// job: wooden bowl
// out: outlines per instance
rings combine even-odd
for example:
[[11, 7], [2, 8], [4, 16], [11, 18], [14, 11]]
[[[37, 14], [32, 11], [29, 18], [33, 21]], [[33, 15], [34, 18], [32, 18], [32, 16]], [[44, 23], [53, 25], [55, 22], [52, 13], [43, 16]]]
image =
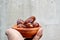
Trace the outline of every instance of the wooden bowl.
[[21, 33], [24, 38], [31, 38], [36, 34], [40, 27], [34, 28], [18, 28], [17, 25], [15, 25], [11, 28], [15, 29]]

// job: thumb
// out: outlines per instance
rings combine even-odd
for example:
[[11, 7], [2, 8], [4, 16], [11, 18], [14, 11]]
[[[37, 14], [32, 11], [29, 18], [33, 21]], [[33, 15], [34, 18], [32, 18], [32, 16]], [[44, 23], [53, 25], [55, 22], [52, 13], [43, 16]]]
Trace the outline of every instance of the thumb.
[[43, 33], [43, 29], [41, 27], [35, 36], [34, 36], [33, 40], [39, 40], [41, 38]]

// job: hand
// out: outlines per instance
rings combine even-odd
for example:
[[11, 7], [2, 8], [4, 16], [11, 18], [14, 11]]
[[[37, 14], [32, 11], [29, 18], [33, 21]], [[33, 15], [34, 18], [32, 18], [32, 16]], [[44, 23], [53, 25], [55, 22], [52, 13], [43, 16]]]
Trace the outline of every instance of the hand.
[[[7, 29], [6, 34], [8, 38], [8, 40], [24, 40], [24, 39], [22, 36], [17, 30], [10, 28], [11, 29]], [[43, 30], [44, 29], [40, 28], [36, 35], [32, 38], [34, 39], [25, 39], [26, 40], [39, 40], [42, 36], [43, 32], [42, 34]]]

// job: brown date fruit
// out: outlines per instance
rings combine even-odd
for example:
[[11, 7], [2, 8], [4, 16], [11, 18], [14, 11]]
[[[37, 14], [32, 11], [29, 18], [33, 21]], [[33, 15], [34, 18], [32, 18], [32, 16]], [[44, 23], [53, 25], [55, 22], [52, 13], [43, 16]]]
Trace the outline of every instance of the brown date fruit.
[[33, 25], [31, 23], [27, 23], [26, 26], [26, 28], [33, 28]]
[[22, 24], [20, 24], [16, 26], [18, 26], [18, 28], [25, 28], [26, 26]]
[[33, 23], [35, 20], [36, 19], [35, 16], [33, 16], [29, 17], [27, 20], [26, 19], [24, 24], [31, 23]]
[[35, 22], [33, 23], [33, 27], [39, 27], [39, 23]]
[[17, 20], [17, 25], [20, 24], [24, 24], [24, 21], [20, 19]]

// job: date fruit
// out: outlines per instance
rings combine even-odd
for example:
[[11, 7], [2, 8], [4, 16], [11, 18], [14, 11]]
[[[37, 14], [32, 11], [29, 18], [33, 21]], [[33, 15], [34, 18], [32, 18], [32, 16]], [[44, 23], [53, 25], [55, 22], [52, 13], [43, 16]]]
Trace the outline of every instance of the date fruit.
[[35, 22], [33, 23], [33, 27], [39, 27], [39, 23]]
[[33, 28], [33, 25], [31, 23], [27, 23], [26, 26], [26, 28]]
[[40, 26], [39, 23], [33, 21], [37, 20], [36, 19], [35, 16], [32, 16], [28, 18], [24, 21], [20, 19], [17, 20], [17, 22], [18, 28], [22, 28], [20, 27], [25, 28], [30, 28], [39, 27]]
[[17, 25], [20, 24], [24, 24], [24, 21], [20, 19], [17, 20]]
[[16, 26], [18, 26], [18, 28], [25, 28], [26, 26], [22, 24], [20, 24]]
[[25, 19], [25, 24], [29, 23], [33, 23], [34, 22], [36, 18], [33, 16], [29, 17], [26, 21]]

